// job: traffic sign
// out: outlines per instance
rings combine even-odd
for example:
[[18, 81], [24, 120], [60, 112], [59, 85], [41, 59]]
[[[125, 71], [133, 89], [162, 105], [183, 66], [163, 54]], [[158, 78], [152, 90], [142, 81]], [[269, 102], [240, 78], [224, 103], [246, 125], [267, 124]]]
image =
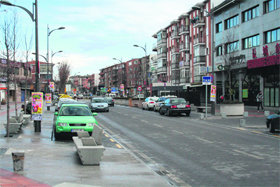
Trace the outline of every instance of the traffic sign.
[[142, 87], [140, 86], [138, 86], [137, 89], [140, 93], [142, 91]]
[[212, 77], [210, 76], [203, 76], [202, 84], [205, 85], [211, 85], [212, 81]]

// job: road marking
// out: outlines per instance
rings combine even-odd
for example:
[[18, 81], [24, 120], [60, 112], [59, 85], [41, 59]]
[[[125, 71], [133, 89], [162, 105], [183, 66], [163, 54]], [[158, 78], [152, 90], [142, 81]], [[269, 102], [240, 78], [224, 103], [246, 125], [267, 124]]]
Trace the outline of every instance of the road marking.
[[111, 142], [115, 142], [115, 139], [114, 141], [111, 137], [110, 140]]
[[194, 137], [197, 139], [206, 143], [211, 143], [211, 144], [215, 142], [213, 142], [199, 137]]
[[163, 126], [155, 123], [153, 124], [151, 124], [157, 127], [162, 128]]
[[[123, 114], [124, 116], [128, 116], [128, 114]], [[121, 114], [121, 113], [120, 112], [120, 114]]]
[[109, 137], [109, 135], [105, 133], [103, 134], [107, 137]]
[[150, 123], [148, 121], [144, 120], [139, 120], [144, 123]]
[[122, 149], [122, 146], [118, 144], [115, 144], [117, 148], [118, 147], [120, 149]]
[[264, 134], [262, 132], [253, 130], [252, 132], [259, 134]]
[[236, 129], [245, 131], [247, 129], [240, 127], [236, 127]]
[[241, 151], [237, 150], [232, 150], [238, 153], [244, 154], [244, 155], [258, 159], [263, 159], [265, 158], [261, 157], [251, 154]]
[[175, 130], [171, 130], [175, 133], [179, 134], [183, 134], [185, 133]]

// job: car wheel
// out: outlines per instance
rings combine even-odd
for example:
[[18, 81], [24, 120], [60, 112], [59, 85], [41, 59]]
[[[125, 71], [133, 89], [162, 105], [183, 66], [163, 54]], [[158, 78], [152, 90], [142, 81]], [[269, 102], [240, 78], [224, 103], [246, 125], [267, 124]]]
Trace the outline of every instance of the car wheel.
[[108, 110], [105, 112], [109, 112], [109, 108]]
[[56, 128], [54, 127], [53, 126], [54, 130], [53, 129], [54, 133], [54, 136], [55, 140], [59, 140], [60, 138], [60, 134], [56, 132]]
[[170, 110], [168, 108], [165, 114], [166, 116], [170, 116], [171, 114]]
[[160, 116], [161, 115], [163, 115], [164, 114], [162, 110], [163, 109], [159, 109]]
[[272, 134], [273, 132], [274, 134], [275, 130], [274, 126], [271, 122], [269, 126], [269, 130]]

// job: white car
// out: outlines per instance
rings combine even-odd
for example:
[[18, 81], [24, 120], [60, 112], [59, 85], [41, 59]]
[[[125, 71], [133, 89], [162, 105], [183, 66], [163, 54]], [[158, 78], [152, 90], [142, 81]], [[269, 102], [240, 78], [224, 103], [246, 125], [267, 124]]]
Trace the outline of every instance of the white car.
[[158, 97], [150, 97], [146, 98], [144, 102], [142, 104], [142, 109], [145, 110], [145, 109], [149, 110], [154, 109], [155, 104], [158, 99]]
[[96, 98], [92, 98], [90, 105], [90, 108], [92, 112], [98, 112], [100, 111], [109, 112], [109, 106], [106, 100], [104, 99], [106, 98], [97, 97]]

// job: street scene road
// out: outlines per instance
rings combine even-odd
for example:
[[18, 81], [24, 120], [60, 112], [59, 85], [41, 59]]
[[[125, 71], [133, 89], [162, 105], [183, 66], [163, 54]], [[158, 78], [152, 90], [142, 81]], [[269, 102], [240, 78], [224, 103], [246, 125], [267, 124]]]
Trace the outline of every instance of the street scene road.
[[215, 123], [215, 120], [199, 120], [199, 114], [193, 114], [189, 117], [182, 116], [178, 117], [171, 117], [161, 116], [157, 113], [150, 111], [143, 111], [137, 108], [126, 107], [122, 106], [117, 106], [109, 111], [110, 113], [100, 113], [97, 118], [101, 125], [105, 127], [120, 143], [130, 149], [161, 175], [168, 178], [177, 185], [206, 186], [279, 186], [279, 152], [279, 139], [275, 137], [253, 133], [229, 126], [225, 124], [221, 124]]

